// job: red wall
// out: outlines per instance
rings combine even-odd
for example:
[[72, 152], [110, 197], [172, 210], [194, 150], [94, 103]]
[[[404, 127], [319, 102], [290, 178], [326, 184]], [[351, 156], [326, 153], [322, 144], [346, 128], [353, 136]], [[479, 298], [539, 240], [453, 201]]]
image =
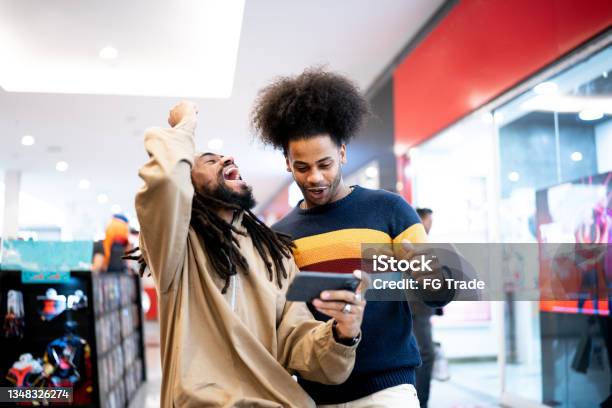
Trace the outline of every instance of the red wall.
[[408, 56], [398, 67], [394, 74], [394, 107], [395, 141], [413, 147], [512, 87], [584, 42], [612, 25], [612, 0], [464, 0], [459, 2], [439, 24]]

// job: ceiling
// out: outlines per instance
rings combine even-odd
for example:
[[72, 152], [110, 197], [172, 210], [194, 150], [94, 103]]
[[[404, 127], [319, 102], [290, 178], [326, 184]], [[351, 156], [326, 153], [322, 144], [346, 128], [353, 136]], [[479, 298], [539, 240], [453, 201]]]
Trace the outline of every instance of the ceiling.
[[[260, 0], [245, 2], [232, 90], [229, 98], [196, 98], [200, 111], [196, 145], [203, 150], [210, 138], [221, 138], [225, 144], [222, 152], [234, 155], [246, 181], [252, 184], [257, 201], [266, 202], [288, 181], [281, 154], [264, 148], [253, 140], [248, 124], [250, 108], [259, 90], [277, 76], [298, 73], [308, 66], [323, 65], [350, 76], [365, 90], [441, 5], [443, 0], [382, 1], [352, 0], [298, 2]], [[99, 230], [110, 214], [110, 205], [117, 204], [133, 217], [133, 196], [140, 184], [137, 169], [146, 159], [142, 144], [143, 130], [150, 125], [164, 126], [168, 109], [185, 95], [179, 94], [171, 97], [50, 93], [14, 93], [0, 89], [0, 171], [18, 170], [22, 172], [22, 191], [41, 199], [64, 211], [72, 222], [76, 237], [89, 234], [95, 225]], [[181, 41], [181, 31], [175, 32], [165, 19], [173, 21], [177, 26], [201, 24], [203, 20], [184, 12], [186, 2], [137, 1], [138, 7], [111, 6], [109, 2], [83, 1], [78, 9], [69, 0], [47, 1], [21, 0], [19, 12], [12, 13], [9, 28], [3, 25], [4, 35], [13, 27], [12, 37], [16, 42], [23, 38], [24, 55], [50, 54], [36, 39], [44, 42], [45, 32], [36, 25], [45, 20], [45, 27], [68, 31], [69, 35], [57, 36], [59, 42], [65, 40], [70, 44], [53, 43], [51, 51], [57, 54], [58, 63], [64, 60], [85, 61], [89, 58], [97, 59], [98, 48], [108, 39], [96, 37], [111, 32], [123, 66], [128, 70], [139, 69], [139, 65], [130, 66], [131, 61], [146, 61], [144, 53], [156, 52], [161, 66], [168, 63], [165, 59], [182, 58], [179, 63], [189, 66], [189, 54], [197, 58], [196, 41]], [[163, 73], [158, 70], [160, 76], [152, 87], [184, 80], [176, 70]], [[153, 26], [170, 32], [171, 40], [164, 40], [157, 49], [154, 42], [164, 36], [147, 37]], [[26, 133], [35, 137], [37, 143], [28, 147], [21, 145], [20, 140]], [[69, 170], [61, 174], [55, 170], [55, 163], [64, 159], [69, 165]], [[90, 190], [80, 190], [77, 183], [84, 178], [92, 181]], [[98, 204], [95, 197], [100, 193], [108, 194], [109, 204]], [[0, 0], [0, 6], [4, 11], [14, 1]], [[199, 89], [200, 82], [196, 77], [192, 86]], [[210, 83], [210, 78], [203, 78], [201, 83]], [[63, 89], [57, 83], [52, 89]]]

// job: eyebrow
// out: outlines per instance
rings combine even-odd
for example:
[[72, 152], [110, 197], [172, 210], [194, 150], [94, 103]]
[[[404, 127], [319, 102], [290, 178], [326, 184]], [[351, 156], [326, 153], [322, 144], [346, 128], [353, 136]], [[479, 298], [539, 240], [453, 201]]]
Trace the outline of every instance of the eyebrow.
[[210, 152], [207, 152], [203, 153], [201, 156], [200, 154], [200, 158], [204, 158], [202, 157], [209, 155], [214, 156], [218, 156], [217, 154]]

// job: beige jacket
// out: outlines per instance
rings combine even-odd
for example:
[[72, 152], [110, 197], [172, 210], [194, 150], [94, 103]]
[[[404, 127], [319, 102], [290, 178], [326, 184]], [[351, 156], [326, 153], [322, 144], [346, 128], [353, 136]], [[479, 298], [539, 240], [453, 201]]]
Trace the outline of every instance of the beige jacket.
[[[269, 281], [266, 269], [250, 238], [236, 235], [250, 268], [248, 275], [240, 271], [233, 278], [226, 294], [220, 294], [224, 282], [214, 273], [196, 232], [190, 227], [191, 208], [194, 191], [191, 180], [191, 168], [194, 157], [194, 123], [183, 123], [173, 129], [151, 128], [145, 133], [145, 147], [151, 159], [138, 171], [145, 184], [136, 195], [136, 209], [141, 228], [140, 243], [146, 261], [156, 283], [160, 301], [161, 350], [163, 375], [161, 397], [161, 407], [311, 407], [315, 404], [290, 375], [297, 374], [303, 378], [323, 383], [342, 383], [353, 369], [356, 346], [346, 347], [334, 341], [330, 324], [315, 321], [304, 303], [287, 302], [284, 296], [289, 282], [283, 282], [283, 289], [278, 289], [277, 283]], [[290, 281], [298, 271], [292, 259], [287, 261]], [[234, 223], [241, 228], [241, 216]]]

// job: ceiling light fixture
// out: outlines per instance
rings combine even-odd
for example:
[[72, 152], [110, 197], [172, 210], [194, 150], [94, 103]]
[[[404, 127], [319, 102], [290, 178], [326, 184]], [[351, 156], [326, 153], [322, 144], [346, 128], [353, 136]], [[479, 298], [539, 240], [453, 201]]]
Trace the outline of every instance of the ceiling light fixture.
[[577, 162], [582, 160], [583, 158], [583, 156], [581, 152], [576, 151], [572, 153], [570, 157], [571, 157], [571, 160]]
[[216, 139], [211, 139], [208, 143], [208, 148], [214, 151], [217, 151], [222, 149], [223, 147], [223, 142], [221, 139], [215, 138]]
[[25, 146], [32, 146], [35, 142], [35, 140], [33, 136], [29, 135], [24, 135], [21, 140], [21, 144]]
[[83, 190], [87, 190], [89, 189], [91, 185], [90, 181], [86, 179], [81, 179], [79, 183], [79, 188]]
[[548, 95], [556, 93], [558, 89], [558, 85], [554, 82], [550, 81], [546, 81], [541, 83], [534, 87], [534, 92], [539, 95]]
[[56, 170], [60, 172], [64, 172], [68, 170], [69, 166], [67, 162], [63, 161], [58, 161], [55, 166]]
[[118, 50], [115, 48], [111, 46], [106, 46], [99, 51], [99, 57], [106, 60], [113, 60], [117, 58], [118, 56]]
[[106, 204], [109, 200], [109, 198], [107, 194], [101, 193], [102, 194], [98, 194], [97, 199], [98, 203], [101, 204]]
[[508, 174], [508, 179], [513, 182], [516, 182], [520, 180], [520, 174], [518, 173], [519, 172], [513, 171]]
[[592, 121], [601, 119], [604, 115], [604, 113], [600, 111], [591, 109], [586, 109], [579, 112], [579, 118], [584, 121]]
[[[245, 5], [245, 0], [226, 1], [208, 0], [185, 0], [180, 7], [173, 7], [171, 18], [157, 18], [155, 30], [134, 30], [134, 19], [143, 13], [140, 2], [123, 2], [120, 12], [121, 17], [113, 20], [112, 34], [109, 35], [107, 19], [92, 9], [80, 9], [79, 13], [66, 13], [50, 22], [47, 16], [55, 10], [53, 2], [44, 2], [37, 7], [27, 8], [20, 1], [2, 3], [2, 17], [0, 21], [0, 40], [1, 82], [4, 92], [14, 92], [169, 97], [174, 98], [231, 98], [234, 85]], [[40, 51], [40, 38], [45, 38], [55, 44], [76, 44], [73, 32], [87, 32], [88, 37], [77, 40], [88, 44], [83, 47], [76, 46], [71, 49], [49, 49]], [[22, 32], [24, 22], [19, 18], [5, 18], [5, 15], [22, 15], [26, 10], [28, 21], [47, 21], [37, 25], [36, 34]], [[177, 46], [164, 47], [164, 62], [160, 63], [155, 44], [173, 44]], [[58, 24], [72, 23], [71, 30], [58, 29]], [[119, 41], [120, 33], [129, 33], [129, 41]], [[181, 22], [180, 28], [175, 25], [177, 21]], [[146, 43], [152, 46], [139, 46]]]

